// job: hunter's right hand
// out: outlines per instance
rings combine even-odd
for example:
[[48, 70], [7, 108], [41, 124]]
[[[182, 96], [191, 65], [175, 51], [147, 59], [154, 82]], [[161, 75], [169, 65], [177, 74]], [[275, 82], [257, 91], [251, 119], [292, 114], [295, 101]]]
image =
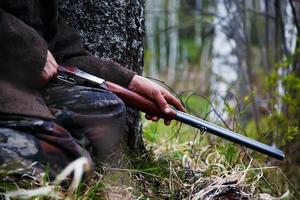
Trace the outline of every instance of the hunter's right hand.
[[[174, 110], [169, 106], [172, 105], [181, 111], [186, 112], [184, 107], [178, 99], [169, 92], [169, 91], [158, 84], [144, 77], [137, 75], [135, 75], [131, 81], [128, 87], [128, 89], [147, 98], [149, 100], [153, 102], [154, 104], [158, 105], [162, 112], [166, 114], [167, 116], [172, 113], [176, 114]], [[146, 114], [146, 118], [153, 121], [157, 121], [159, 120], [159, 116], [157, 116]], [[171, 121], [167, 119], [166, 121], [165, 119], [165, 125], [169, 125]]]
[[41, 75], [40, 81], [42, 86], [46, 85], [51, 78], [57, 74], [57, 71], [58, 65], [51, 52], [48, 49], [46, 62]]

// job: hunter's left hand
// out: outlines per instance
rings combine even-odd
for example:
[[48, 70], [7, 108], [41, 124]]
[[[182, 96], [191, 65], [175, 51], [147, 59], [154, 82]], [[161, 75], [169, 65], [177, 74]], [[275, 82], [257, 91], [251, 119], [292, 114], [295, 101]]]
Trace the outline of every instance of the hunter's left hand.
[[[135, 75], [130, 83], [128, 87], [128, 89], [141, 95], [156, 103], [165, 114], [170, 114], [171, 112], [175, 112], [174, 110], [170, 108], [169, 104], [174, 106], [179, 110], [185, 112], [185, 110], [183, 106], [178, 99], [175, 98], [169, 91], [158, 84], [144, 77], [137, 75]], [[156, 121], [160, 120], [158, 116], [151, 116], [148, 114], [145, 115], [148, 120]], [[165, 120], [165, 124], [168, 125], [170, 124], [170, 120]]]

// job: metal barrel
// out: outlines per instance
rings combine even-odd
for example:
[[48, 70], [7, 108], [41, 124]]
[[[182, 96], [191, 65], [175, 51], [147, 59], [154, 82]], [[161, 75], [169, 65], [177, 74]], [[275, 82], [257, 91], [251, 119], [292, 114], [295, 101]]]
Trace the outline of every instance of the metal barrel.
[[240, 134], [238, 134], [234, 132], [201, 119], [180, 111], [176, 110], [176, 120], [192, 126], [199, 129], [203, 130], [233, 142], [237, 143], [241, 145], [257, 151], [275, 158], [281, 160], [283, 160], [285, 157], [284, 153], [280, 150], [276, 148], [270, 146], [249, 138]]

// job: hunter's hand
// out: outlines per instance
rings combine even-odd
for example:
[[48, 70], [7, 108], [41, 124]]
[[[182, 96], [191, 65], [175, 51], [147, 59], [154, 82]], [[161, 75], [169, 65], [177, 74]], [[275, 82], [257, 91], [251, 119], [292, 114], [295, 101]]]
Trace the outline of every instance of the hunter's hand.
[[[170, 114], [171, 112], [175, 112], [174, 110], [169, 107], [169, 104], [174, 106], [179, 110], [185, 112], [185, 110], [183, 106], [178, 99], [177, 99], [167, 90], [158, 84], [149, 80], [149, 79], [143, 77], [138, 75], [135, 75], [130, 83], [128, 87], [128, 89], [141, 95], [151, 100], [160, 107], [161, 110], [166, 114]], [[151, 116], [148, 114], [145, 115], [148, 120], [156, 121], [160, 120], [158, 116]], [[165, 120], [165, 124], [168, 125], [170, 124], [170, 120]]]
[[46, 85], [51, 78], [57, 74], [57, 71], [58, 65], [51, 52], [49, 50], [47, 53], [47, 57], [46, 62], [41, 75], [40, 80], [41, 78], [40, 82], [41, 86], [42, 86]]

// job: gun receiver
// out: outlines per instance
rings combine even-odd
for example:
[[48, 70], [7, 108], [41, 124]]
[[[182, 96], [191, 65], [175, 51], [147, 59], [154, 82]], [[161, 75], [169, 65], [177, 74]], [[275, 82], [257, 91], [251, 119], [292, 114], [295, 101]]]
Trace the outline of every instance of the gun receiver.
[[102, 87], [104, 87], [108, 90], [114, 93], [118, 96], [123, 100], [125, 104], [142, 112], [158, 116], [162, 118], [169, 119], [173, 119], [199, 129], [213, 134], [228, 140], [257, 151], [280, 160], [283, 160], [285, 156], [283, 152], [276, 148], [267, 145], [247, 137], [211, 123], [196, 117], [180, 111], [174, 109], [175, 112], [173, 112], [168, 115], [164, 114], [157, 105], [148, 99], [123, 87], [116, 84], [102, 79], [92, 75], [84, 72], [72, 66], [65, 67], [59, 66], [58, 71], [58, 78], [69, 83], [76, 83], [75, 79], [78, 77], [84, 80]]

